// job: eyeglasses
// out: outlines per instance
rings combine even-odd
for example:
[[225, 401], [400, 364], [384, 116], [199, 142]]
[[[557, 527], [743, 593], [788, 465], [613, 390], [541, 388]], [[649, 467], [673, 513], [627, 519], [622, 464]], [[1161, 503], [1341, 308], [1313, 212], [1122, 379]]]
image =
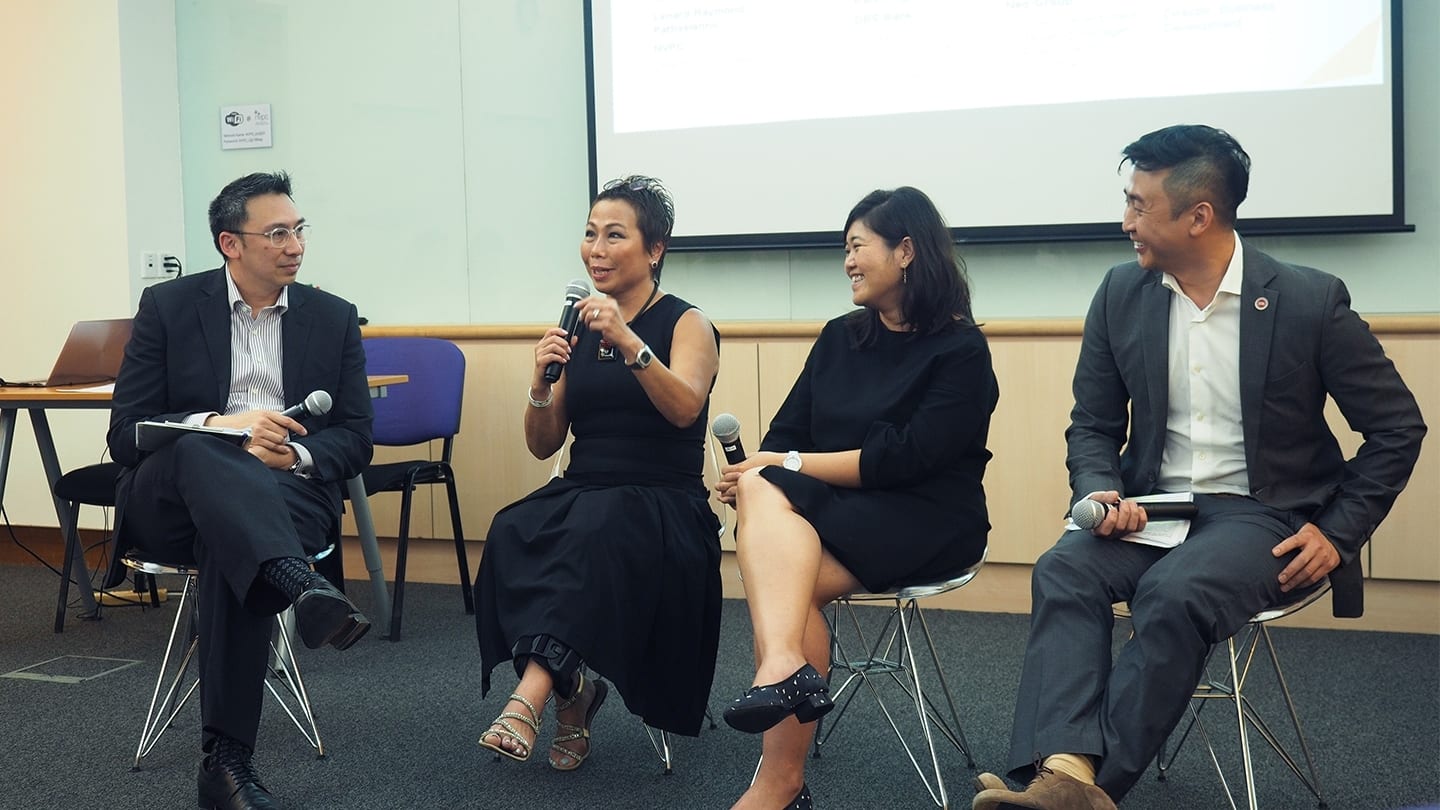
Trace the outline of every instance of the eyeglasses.
[[253, 232], [233, 231], [237, 234], [263, 236], [268, 238], [272, 246], [279, 248], [285, 247], [293, 236], [301, 246], [306, 244], [308, 232], [312, 228], [311, 224], [305, 223], [292, 229], [284, 226], [277, 227], [265, 232]]

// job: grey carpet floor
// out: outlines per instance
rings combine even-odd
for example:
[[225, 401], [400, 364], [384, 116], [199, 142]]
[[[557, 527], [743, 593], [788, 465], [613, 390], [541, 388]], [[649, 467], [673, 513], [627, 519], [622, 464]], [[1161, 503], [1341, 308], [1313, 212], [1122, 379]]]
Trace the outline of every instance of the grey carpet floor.
[[[540, 749], [530, 763], [498, 762], [474, 744], [515, 681], [507, 666], [497, 670], [495, 690], [482, 700], [472, 620], [463, 614], [456, 586], [411, 585], [407, 590], [404, 639], [394, 644], [373, 633], [347, 652], [301, 650], [300, 661], [329, 756], [319, 760], [284, 715], [267, 701], [256, 761], [268, 785], [290, 808], [727, 808], [743, 790], [757, 761], [758, 739], [721, 727], [674, 741], [675, 773], [664, 776], [641, 724], [613, 696], [595, 721], [593, 755], [577, 773], [560, 773], [547, 768]], [[75, 684], [0, 677], [0, 808], [194, 807], [199, 710], [190, 705], [135, 773], [129, 767], [176, 602], [158, 609], [106, 608], [101, 621], [78, 620], [72, 611], [63, 635], [50, 630], [57, 579], [37, 566], [0, 566], [0, 674], [59, 657], [46, 671], [94, 672], [101, 666], [83, 656], [136, 660], [138, 664]], [[1330, 808], [1363, 810], [1433, 805], [1440, 801], [1440, 638], [1424, 635], [1276, 629], [1276, 643], [1319, 766]], [[999, 770], [1003, 764], [1027, 618], [1015, 615], [933, 611], [927, 613], [979, 770]], [[921, 808], [934, 806], [869, 695], [862, 693], [819, 758], [808, 761], [808, 778], [819, 808]], [[1192, 737], [1165, 782], [1148, 774], [1124, 802], [1125, 808], [1217, 808], [1227, 806], [1204, 745]], [[750, 626], [743, 602], [725, 602], [720, 659], [711, 700], [717, 719], [724, 702], [748, 686], [751, 672]], [[1258, 797], [1263, 808], [1308, 808], [1316, 805], [1273, 753], [1256, 739]], [[1209, 733], [1234, 783], [1238, 757], [1233, 716], [1219, 703], [1206, 710]], [[952, 807], [969, 807], [973, 772], [952, 747], [939, 753]], [[1276, 690], [1258, 669], [1247, 686], [1265, 716], [1282, 721]], [[885, 692], [898, 718], [914, 718], [904, 696], [892, 689]], [[883, 615], [873, 607], [861, 615], [866, 626], [876, 627]], [[355, 582], [350, 590], [364, 609], [368, 590]], [[548, 711], [542, 741], [554, 731]]]

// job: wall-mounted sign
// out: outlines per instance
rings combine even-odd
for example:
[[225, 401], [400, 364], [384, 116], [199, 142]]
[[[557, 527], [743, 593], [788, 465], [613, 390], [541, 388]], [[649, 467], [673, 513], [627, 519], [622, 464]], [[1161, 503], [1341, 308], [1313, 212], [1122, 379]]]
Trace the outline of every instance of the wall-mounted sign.
[[243, 105], [225, 106], [220, 108], [220, 141], [222, 150], [261, 148], [272, 147], [272, 129], [271, 106], [267, 104]]

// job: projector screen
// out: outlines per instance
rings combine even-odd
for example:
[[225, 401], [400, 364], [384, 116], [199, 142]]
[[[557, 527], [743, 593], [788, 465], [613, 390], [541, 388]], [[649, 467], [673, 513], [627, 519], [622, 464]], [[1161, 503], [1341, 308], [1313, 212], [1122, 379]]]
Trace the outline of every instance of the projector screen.
[[660, 177], [676, 200], [675, 248], [837, 245], [847, 210], [871, 189], [913, 185], [929, 193], [961, 241], [1014, 241], [1118, 237], [1123, 179], [1116, 171], [1122, 147], [1147, 132], [1176, 123], [1206, 123], [1230, 131], [1253, 158], [1250, 193], [1240, 210], [1242, 230], [1250, 234], [1403, 230], [1397, 0], [1267, 0], [1206, 4], [1185, 0], [590, 0], [586, 2], [592, 190], [610, 178], [636, 173]]

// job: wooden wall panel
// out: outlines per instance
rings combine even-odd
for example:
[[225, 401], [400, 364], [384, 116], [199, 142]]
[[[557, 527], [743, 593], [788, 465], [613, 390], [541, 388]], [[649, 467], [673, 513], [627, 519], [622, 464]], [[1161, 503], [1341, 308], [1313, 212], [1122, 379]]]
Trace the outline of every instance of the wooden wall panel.
[[[1440, 436], [1440, 340], [1433, 336], [1409, 335], [1386, 335], [1381, 337], [1387, 353], [1415, 396], [1430, 431], [1422, 447], [1421, 456], [1407, 486], [1367, 547], [1368, 574], [1377, 578], [1440, 581]], [[1363, 439], [1352, 432], [1332, 401], [1327, 407], [1329, 422], [1347, 457], [1355, 452]]]
[[[1058, 538], [1068, 496], [1063, 434], [1071, 405], [1070, 383], [1080, 343], [1078, 325], [1041, 323], [1029, 329], [987, 324], [1001, 396], [990, 432], [991, 463], [985, 480], [992, 522], [991, 561], [1029, 564]], [[468, 362], [465, 414], [455, 458], [467, 538], [483, 539], [495, 511], [544, 483], [551, 474], [552, 461], [532, 459], [524, 447], [521, 424], [532, 359], [533, 338], [517, 327], [503, 332], [448, 335], [465, 351]], [[711, 416], [728, 411], [740, 418], [745, 448], [754, 450], [801, 368], [820, 326], [785, 324], [768, 333], [766, 325], [722, 324], [722, 368], [712, 396]], [[1408, 488], [1370, 546], [1369, 571], [1373, 577], [1440, 582], [1440, 439], [1430, 436]], [[1387, 331], [1383, 322], [1376, 329], [1433, 426], [1440, 414], [1440, 318], [1411, 324], [1410, 319]], [[439, 492], [417, 507], [414, 536], [448, 536], [449, 524]], [[380, 496], [373, 505], [380, 535], [391, 536], [398, 521], [398, 496]], [[1347, 452], [1359, 445], [1332, 406], [1331, 421]], [[733, 525], [733, 513], [712, 502], [724, 521]], [[379, 449], [376, 458], [400, 457], [397, 450]], [[707, 484], [715, 480], [714, 468], [707, 464]], [[725, 548], [734, 548], [727, 533]]]
[[1072, 401], [1070, 384], [1079, 350], [1079, 338], [1034, 338], [1002, 337], [989, 339], [1000, 397], [991, 424], [988, 446], [994, 456], [986, 469], [985, 486], [991, 524], [989, 561], [1031, 563], [1055, 542], [1062, 532], [1069, 499], [1068, 477], [1064, 463], [1066, 450], [1064, 436]]

